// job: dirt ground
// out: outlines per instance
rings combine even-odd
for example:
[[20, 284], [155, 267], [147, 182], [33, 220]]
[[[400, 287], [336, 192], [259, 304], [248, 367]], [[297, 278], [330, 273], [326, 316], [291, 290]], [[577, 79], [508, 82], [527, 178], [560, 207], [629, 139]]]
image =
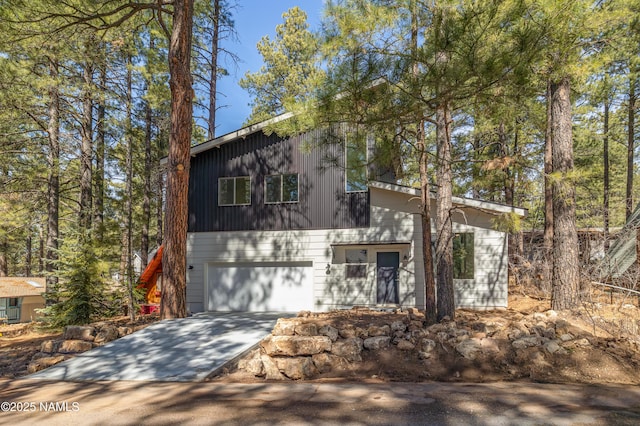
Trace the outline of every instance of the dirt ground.
[[[444, 345], [439, 345], [431, 359], [420, 359], [418, 352], [404, 352], [392, 347], [388, 350], [375, 352], [363, 351], [363, 361], [350, 369], [321, 375], [316, 381], [407, 382], [434, 381], [458, 382], [527, 381], [550, 383], [640, 384], [640, 310], [637, 299], [612, 298], [606, 294], [599, 294], [592, 297], [578, 309], [568, 312], [559, 312], [558, 316], [589, 339], [590, 345], [573, 347], [567, 354], [548, 354], [535, 348], [514, 350], [507, 338], [501, 343], [499, 353], [473, 360], [465, 359]], [[44, 333], [28, 325], [0, 326], [0, 377], [13, 378], [26, 375], [28, 363], [44, 341], [59, 338], [61, 333]], [[475, 323], [497, 321], [509, 328], [536, 312], [546, 312], [550, 306], [549, 300], [529, 293], [521, 288], [510, 288], [509, 306], [507, 310], [486, 312], [458, 310], [455, 319], [457, 326], [473, 328]], [[322, 317], [321, 322], [339, 328], [343, 324], [366, 327], [372, 324], [389, 323], [390, 317], [396, 315], [401, 319], [402, 314], [350, 311], [336, 311]], [[265, 380], [249, 376], [245, 373], [232, 370], [212, 380], [219, 382], [262, 382]], [[126, 317], [115, 320], [121, 326], [128, 321]], [[148, 323], [153, 318], [140, 320]]]
[[[35, 354], [40, 350], [41, 346], [44, 341], [60, 339], [62, 336], [62, 331], [48, 331], [39, 329], [37, 325], [32, 323], [20, 324], [0, 325], [0, 377], [7, 378], [14, 378], [23, 376], [27, 374], [27, 368], [29, 363]], [[135, 322], [131, 323], [128, 317], [117, 317], [109, 319], [108, 322], [118, 326], [129, 326], [137, 330], [157, 321], [158, 317], [154, 315], [139, 316]]]

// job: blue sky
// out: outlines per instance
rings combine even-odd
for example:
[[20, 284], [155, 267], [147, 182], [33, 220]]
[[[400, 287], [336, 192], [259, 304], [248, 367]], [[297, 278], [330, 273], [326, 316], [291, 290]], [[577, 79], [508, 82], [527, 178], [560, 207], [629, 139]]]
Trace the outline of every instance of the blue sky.
[[218, 90], [221, 94], [217, 101], [219, 105], [228, 105], [218, 111], [216, 118], [217, 124], [216, 137], [239, 129], [252, 110], [249, 104], [251, 100], [247, 92], [238, 86], [238, 82], [247, 71], [255, 72], [259, 70], [262, 64], [262, 58], [255, 47], [262, 37], [267, 35], [273, 40], [275, 36], [275, 26], [283, 22], [282, 14], [294, 6], [298, 6], [307, 13], [311, 30], [319, 29], [324, 2], [323, 0], [237, 0], [238, 6], [233, 15], [236, 30], [239, 40], [235, 43], [228, 41], [223, 41], [225, 48], [235, 53], [241, 60], [236, 70], [230, 65], [231, 75], [222, 78], [218, 83]]

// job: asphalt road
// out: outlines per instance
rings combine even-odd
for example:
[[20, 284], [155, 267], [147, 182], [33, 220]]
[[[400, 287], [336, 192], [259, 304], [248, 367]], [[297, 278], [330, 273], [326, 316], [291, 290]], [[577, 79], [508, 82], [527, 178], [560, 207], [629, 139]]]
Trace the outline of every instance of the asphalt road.
[[212, 424], [237, 425], [309, 424], [328, 425], [600, 425], [640, 425], [640, 388], [631, 386], [593, 386], [514, 383], [477, 384], [445, 383], [356, 383], [280, 383], [246, 384], [124, 381], [118, 382], [53, 382], [38, 380], [23, 379], [0, 381], [0, 424], [23, 425], [147, 425], [208, 425]]

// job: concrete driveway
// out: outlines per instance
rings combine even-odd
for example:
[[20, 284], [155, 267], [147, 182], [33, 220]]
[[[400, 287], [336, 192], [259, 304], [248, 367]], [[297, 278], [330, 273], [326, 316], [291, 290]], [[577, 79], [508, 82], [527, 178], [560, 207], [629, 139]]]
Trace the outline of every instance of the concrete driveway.
[[278, 318], [290, 316], [293, 314], [268, 312], [270, 313], [202, 313], [183, 319], [161, 321], [146, 328], [37, 373], [28, 377], [34, 379], [80, 381], [117, 380], [156, 381], [200, 381], [229, 361], [244, 353], [271, 332]]

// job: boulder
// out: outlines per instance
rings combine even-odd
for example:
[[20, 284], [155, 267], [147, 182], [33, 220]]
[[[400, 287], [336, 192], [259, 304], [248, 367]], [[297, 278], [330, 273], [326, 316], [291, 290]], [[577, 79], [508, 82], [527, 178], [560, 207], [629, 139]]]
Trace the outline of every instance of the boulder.
[[346, 339], [349, 338], [358, 337], [362, 339], [369, 337], [368, 331], [364, 329], [359, 327], [355, 327], [352, 325], [347, 325], [339, 331], [339, 336]]
[[479, 352], [481, 352], [482, 348], [482, 344], [480, 339], [471, 338], [463, 341], [459, 343], [455, 346], [456, 351], [466, 359], [474, 360]]
[[540, 345], [542, 342], [541, 338], [537, 336], [528, 336], [526, 337], [522, 337], [513, 341], [512, 346], [516, 349], [522, 349], [526, 348]]
[[272, 332], [273, 336], [293, 336], [295, 333], [295, 328], [298, 323], [298, 320], [293, 319], [279, 318]]
[[398, 349], [404, 351], [410, 351], [415, 349], [415, 345], [411, 342], [407, 340], [403, 339], [399, 341], [398, 340], [397, 347]]
[[390, 327], [392, 332], [400, 332], [404, 333], [407, 329], [407, 325], [402, 321], [395, 321], [391, 323]]
[[94, 343], [101, 345], [117, 339], [119, 335], [118, 330], [115, 326], [111, 325], [107, 325], [102, 327], [95, 337]]
[[63, 341], [61, 340], [50, 340], [42, 342], [40, 350], [41, 352], [50, 354], [58, 352], [59, 349]]
[[391, 333], [391, 329], [389, 325], [377, 326], [379, 325], [370, 325], [367, 329], [367, 333], [369, 337], [385, 336], [389, 336]]
[[118, 327], [117, 329], [119, 338], [126, 336], [133, 333], [133, 329], [132, 328], [127, 326], [122, 326], [124, 327]]
[[338, 339], [339, 333], [337, 329], [329, 325], [324, 325], [318, 330], [318, 334], [329, 337], [332, 342], [334, 342]]
[[90, 342], [94, 342], [96, 330], [93, 326], [66, 326], [63, 335], [63, 339], [68, 340], [82, 340]]
[[317, 327], [315, 323], [303, 323], [295, 326], [295, 335], [306, 336], [314, 336], [318, 335], [318, 331]]
[[61, 355], [57, 356], [53, 356], [38, 358], [37, 360], [30, 362], [27, 368], [28, 373], [32, 374], [52, 366], [61, 362], [65, 360], [65, 357]]
[[285, 380], [287, 377], [283, 376], [278, 367], [271, 357], [263, 354], [260, 358], [262, 362], [264, 370], [263, 369], [265, 379], [270, 380]]
[[389, 347], [391, 339], [389, 336], [376, 336], [374, 337], [370, 337], [364, 340], [363, 344], [366, 349], [371, 350], [378, 350], [383, 349]]
[[329, 372], [333, 369], [333, 365], [337, 356], [326, 353], [319, 353], [321, 354], [316, 354], [312, 356], [312, 360], [315, 366], [319, 373], [325, 373]]
[[560, 339], [562, 342], [566, 342], [570, 341], [574, 339], [574, 337], [572, 334], [568, 333], [564, 334], [563, 333], [560, 337]]
[[349, 325], [339, 330], [339, 336], [346, 339], [351, 338], [357, 337], [356, 327]]
[[559, 345], [557, 341], [552, 340], [546, 343], [545, 343], [544, 347], [550, 354], [559, 353], [566, 353], [566, 350]]
[[290, 379], [294, 380], [309, 379], [313, 378], [319, 374], [318, 370], [315, 366], [311, 357], [287, 357], [285, 358], [273, 358], [273, 360], [282, 374], [283, 374]]
[[331, 350], [332, 344], [331, 340], [326, 336], [267, 336], [260, 344], [268, 356], [293, 356], [312, 355]]
[[427, 338], [423, 339], [421, 343], [423, 351], [428, 352], [432, 352], [436, 347], [436, 342], [430, 339], [425, 339]]
[[238, 361], [238, 369], [245, 371], [253, 376], [260, 377], [264, 376], [264, 366], [261, 357], [260, 350], [256, 349], [250, 353], [250, 355]]
[[418, 358], [422, 360], [426, 360], [432, 357], [432, 352], [420, 351], [418, 353]]
[[411, 332], [419, 331], [423, 331], [424, 329], [423, 330], [424, 325], [422, 321], [416, 320], [411, 320], [408, 326], [408, 330]]
[[361, 355], [362, 350], [363, 346], [363, 340], [359, 338], [352, 338], [348, 339], [337, 341], [332, 344], [331, 351], [332, 354], [343, 358], [350, 362], [358, 362], [362, 360]]
[[64, 340], [58, 349], [59, 354], [60, 353], [66, 354], [71, 353], [80, 353], [85, 352], [93, 348], [93, 344], [90, 342], [82, 340]]
[[491, 353], [495, 354], [500, 352], [500, 348], [498, 344], [497, 340], [496, 340], [492, 338], [482, 338], [480, 340], [483, 353]]

